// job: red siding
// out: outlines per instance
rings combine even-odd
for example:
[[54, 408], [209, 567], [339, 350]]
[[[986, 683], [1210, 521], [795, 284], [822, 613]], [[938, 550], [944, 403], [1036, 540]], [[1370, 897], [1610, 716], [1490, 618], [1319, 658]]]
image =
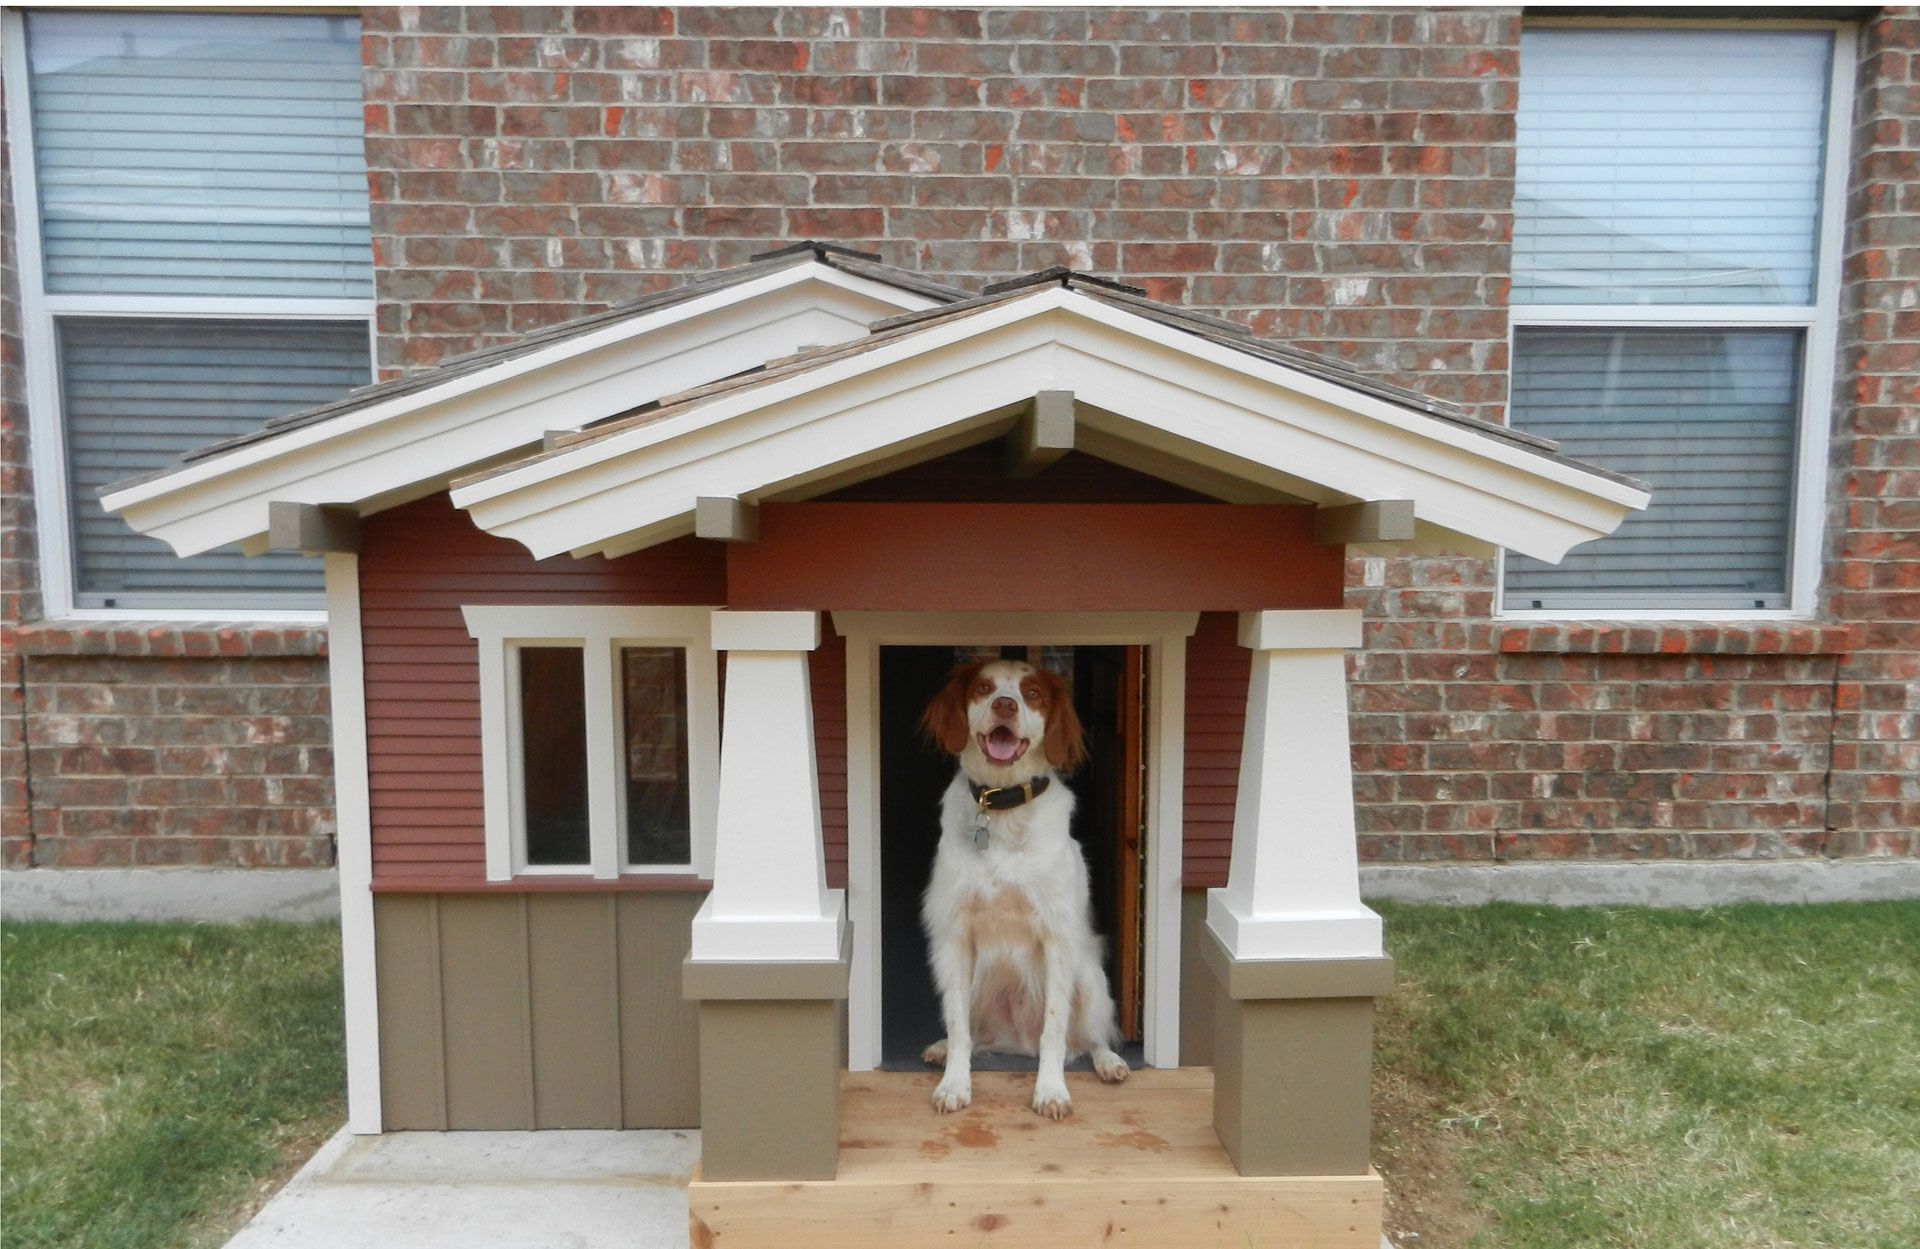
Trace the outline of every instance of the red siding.
[[419, 886], [478, 881], [485, 877], [477, 649], [459, 610], [464, 605], [654, 605], [720, 603], [724, 600], [724, 561], [715, 545], [686, 538], [615, 560], [564, 556], [537, 562], [521, 546], [480, 532], [441, 495], [372, 516], [363, 523], [360, 582], [365, 662], [375, 886]]
[[926, 611], [1000, 610], [1009, 611], [1241, 610], [1338, 608], [1343, 596], [1344, 550], [1313, 542], [1313, 507], [1173, 503], [771, 503], [762, 505], [759, 540], [727, 549], [728, 602], [737, 608]]
[[1211, 612], [1203, 614], [1196, 632], [1188, 641], [1185, 737], [1183, 887], [1224, 887], [1230, 858], [1233, 817], [1252, 653], [1237, 643], [1238, 618], [1234, 613]]
[[822, 644], [810, 657], [811, 688], [827, 878], [830, 888], [845, 888], [847, 878], [847, 743], [846, 652], [844, 639], [833, 633], [829, 619], [822, 619]]

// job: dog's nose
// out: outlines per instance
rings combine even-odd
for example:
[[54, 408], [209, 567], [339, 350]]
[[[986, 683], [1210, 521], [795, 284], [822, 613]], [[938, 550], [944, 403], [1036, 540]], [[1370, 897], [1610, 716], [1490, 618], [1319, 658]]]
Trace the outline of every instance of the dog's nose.
[[992, 712], [997, 716], [1011, 718], [1017, 713], [1018, 708], [1016, 702], [1010, 697], [1002, 696], [994, 699], [991, 705]]

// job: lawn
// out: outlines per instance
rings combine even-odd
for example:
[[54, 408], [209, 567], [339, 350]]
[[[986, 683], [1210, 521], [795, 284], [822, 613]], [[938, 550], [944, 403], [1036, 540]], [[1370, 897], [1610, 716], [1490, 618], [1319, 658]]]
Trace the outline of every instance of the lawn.
[[332, 926], [259, 923], [243, 925], [9, 923], [0, 926], [0, 1242], [7, 1249], [155, 1249], [220, 1245], [272, 1184], [340, 1126], [344, 1113], [338, 929]]
[[1462, 910], [1382, 907], [1400, 984], [1381, 1010], [1376, 1089], [1376, 1161], [1389, 1182], [1389, 1230], [1404, 1249], [1581, 1249], [1585, 1247], [1913, 1249], [1920, 1244], [1920, 902], [1822, 907], [1745, 906], [1699, 912], [1488, 907]]
[[[1376, 1159], [1389, 1184], [1389, 1229], [1401, 1249], [1816, 1249], [1914, 1249], [1920, 1234], [1920, 903], [1821, 907], [1739, 907], [1701, 912], [1383, 907], [1400, 985], [1381, 1010], [1376, 1087]], [[343, 1110], [337, 929], [322, 926], [52, 925], [0, 925], [4, 1010], [0, 1031], [3, 1249], [139, 1249], [217, 1245], [268, 1187], [337, 1127]]]

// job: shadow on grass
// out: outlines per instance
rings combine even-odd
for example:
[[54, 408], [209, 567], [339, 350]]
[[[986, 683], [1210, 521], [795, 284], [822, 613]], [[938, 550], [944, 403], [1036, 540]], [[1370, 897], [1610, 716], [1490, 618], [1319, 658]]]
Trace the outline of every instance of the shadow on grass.
[[343, 1114], [344, 1079], [338, 927], [263, 923], [240, 925], [7, 923], [0, 928], [0, 1135], [4, 1249], [141, 1249], [218, 1244], [271, 1178], [338, 1126]]

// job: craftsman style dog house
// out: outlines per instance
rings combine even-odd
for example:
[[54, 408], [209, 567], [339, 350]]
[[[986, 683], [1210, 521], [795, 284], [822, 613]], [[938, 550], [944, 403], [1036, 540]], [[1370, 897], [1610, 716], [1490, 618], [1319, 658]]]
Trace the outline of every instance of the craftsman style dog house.
[[[1352, 546], [1480, 550], [1497, 543], [1552, 561], [1647, 502], [1640, 485], [1558, 456], [1552, 446], [1099, 278], [1053, 269], [969, 295], [832, 247], [803, 243], [666, 293], [354, 394], [111, 491], [108, 508], [188, 554], [228, 543], [325, 555], [329, 597], [353, 1129], [702, 1126], [695, 1223], [726, 1243], [845, 1243], [862, 1219], [898, 1238], [1128, 1218], [1163, 1242], [1231, 1239], [1280, 1211], [1324, 1245], [1377, 1244], [1380, 1189], [1366, 1162], [1371, 1009], [1391, 981], [1378, 918], [1359, 900], [1346, 719], [1344, 653], [1365, 643], [1360, 613], [1342, 609], [1344, 553]], [[940, 1120], [924, 1105], [931, 1075], [877, 1071], [888, 1045], [887, 915], [887, 848], [932, 833], [900, 828], [886, 801], [890, 656], [904, 649], [1075, 647], [1116, 657], [1122, 824], [1125, 970], [1145, 1066], [1128, 1086], [1084, 1091], [1073, 1123], [1043, 1124], [987, 1076], [968, 1115]]]

